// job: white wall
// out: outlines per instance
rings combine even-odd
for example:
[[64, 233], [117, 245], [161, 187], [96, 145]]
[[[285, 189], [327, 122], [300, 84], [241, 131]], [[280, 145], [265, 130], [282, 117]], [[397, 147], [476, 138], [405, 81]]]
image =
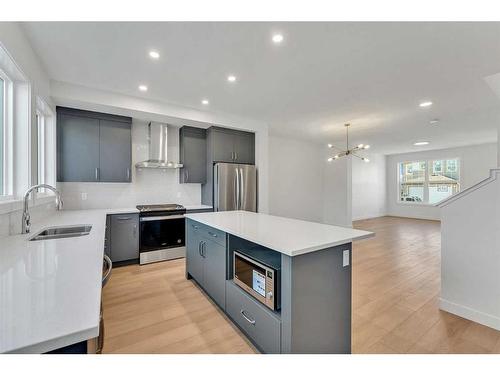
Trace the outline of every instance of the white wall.
[[367, 163], [357, 158], [352, 158], [352, 221], [383, 216], [387, 214], [387, 204], [386, 200], [387, 196], [386, 185], [386, 156], [373, 154], [369, 155], [370, 162]]
[[274, 215], [282, 216], [318, 222], [323, 222], [323, 176], [324, 164], [323, 153], [320, 147], [314, 143], [274, 136], [269, 136], [269, 212]]
[[454, 200], [442, 207], [441, 240], [441, 292], [440, 305], [441, 309], [488, 326], [500, 331], [500, 194], [500, 177], [497, 169], [491, 179], [467, 194], [460, 195]]
[[462, 147], [441, 150], [437, 150], [391, 155], [387, 156], [387, 215], [436, 220], [440, 220], [440, 209], [432, 206], [412, 203], [398, 203], [398, 173], [397, 166], [399, 162], [417, 160], [430, 160], [443, 158], [460, 158], [461, 191], [488, 177], [490, 169], [497, 167], [497, 143]]
[[351, 226], [351, 162], [349, 158], [340, 159], [332, 163], [327, 162], [328, 153], [323, 144], [298, 140], [272, 135], [269, 139], [269, 188], [270, 214], [343, 226]]
[[327, 224], [352, 227], [352, 161], [350, 156], [341, 158], [330, 163], [326, 161], [330, 154], [327, 150], [324, 150], [322, 160], [324, 171], [323, 196], [323, 222]]
[[[82, 209], [101, 208], [134, 207], [138, 204], [178, 203], [185, 205], [193, 205], [200, 204], [201, 196], [201, 184], [179, 184], [179, 170], [142, 169], [138, 170], [132, 167], [132, 183], [80, 183], [72, 182], [58, 183], [67, 209]], [[132, 165], [140, 161], [147, 160], [149, 156], [148, 152], [147, 129], [148, 122], [134, 119], [132, 125]], [[172, 161], [179, 161], [179, 128], [171, 126], [168, 131], [168, 159]], [[86, 200], [82, 200], [82, 193], [86, 194]]]
[[[10, 22], [0, 22], [0, 65], [13, 81], [14, 85], [13, 105], [14, 109], [12, 119], [14, 149], [12, 154], [13, 158], [12, 175], [14, 200], [0, 202], [0, 237], [11, 234], [19, 233], [21, 229], [21, 211], [22, 205], [19, 200], [26, 189], [30, 186], [32, 154], [31, 143], [31, 126], [36, 120], [36, 98], [40, 97], [49, 107], [54, 108], [50, 99], [50, 80], [44, 68], [18, 23]], [[31, 208], [32, 220], [48, 215], [55, 210], [54, 198], [44, 199], [32, 200], [30, 205], [40, 205], [39, 207]]]

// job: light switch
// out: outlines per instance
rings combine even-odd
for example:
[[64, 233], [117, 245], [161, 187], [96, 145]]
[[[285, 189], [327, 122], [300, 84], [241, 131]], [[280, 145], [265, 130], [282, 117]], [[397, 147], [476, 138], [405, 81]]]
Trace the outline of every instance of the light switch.
[[87, 200], [87, 194], [86, 192], [82, 192], [81, 195], [81, 200], [83, 201]]
[[343, 267], [349, 266], [350, 262], [350, 251], [348, 250], [344, 250], [343, 253]]

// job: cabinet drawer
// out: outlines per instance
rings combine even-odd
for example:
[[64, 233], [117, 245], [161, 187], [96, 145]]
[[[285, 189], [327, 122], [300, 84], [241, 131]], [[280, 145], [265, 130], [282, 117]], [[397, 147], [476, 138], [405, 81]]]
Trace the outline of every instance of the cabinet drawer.
[[226, 282], [226, 312], [236, 323], [255, 343], [264, 353], [280, 353], [281, 333], [281, 322], [278, 317], [267, 308], [255, 300], [235, 285], [233, 281], [230, 280]]
[[223, 246], [227, 245], [226, 244], [226, 233], [217, 229], [208, 226], [192, 220], [189, 220], [189, 224], [193, 230], [201, 235], [201, 236], [211, 240]]

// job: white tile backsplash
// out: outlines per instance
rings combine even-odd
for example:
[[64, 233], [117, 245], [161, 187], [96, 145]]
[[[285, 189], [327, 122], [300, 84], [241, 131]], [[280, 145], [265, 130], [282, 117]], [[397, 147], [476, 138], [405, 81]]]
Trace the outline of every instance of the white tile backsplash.
[[[62, 194], [65, 208], [72, 209], [112, 208], [127, 207], [132, 207], [138, 204], [171, 203], [177, 203], [185, 205], [197, 205], [201, 203], [201, 184], [179, 184], [179, 170], [144, 169], [140, 170], [134, 168], [135, 163], [148, 159], [147, 122], [134, 120], [132, 126], [132, 183], [57, 183]], [[168, 158], [172, 161], [179, 161], [179, 128], [171, 126], [168, 133]], [[83, 192], [86, 199], [82, 199]]]

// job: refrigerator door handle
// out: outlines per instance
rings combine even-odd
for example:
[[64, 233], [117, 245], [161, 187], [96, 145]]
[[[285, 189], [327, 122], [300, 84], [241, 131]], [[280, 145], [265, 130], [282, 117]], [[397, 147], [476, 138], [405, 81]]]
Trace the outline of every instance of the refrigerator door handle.
[[240, 205], [239, 209], [242, 210], [244, 209], [244, 199], [245, 195], [244, 186], [245, 186], [244, 181], [243, 168], [239, 168], [240, 172]]
[[240, 209], [240, 185], [239, 170], [237, 167], [235, 170], [236, 174], [235, 179], [236, 184], [235, 195], [235, 209], [238, 210]]

